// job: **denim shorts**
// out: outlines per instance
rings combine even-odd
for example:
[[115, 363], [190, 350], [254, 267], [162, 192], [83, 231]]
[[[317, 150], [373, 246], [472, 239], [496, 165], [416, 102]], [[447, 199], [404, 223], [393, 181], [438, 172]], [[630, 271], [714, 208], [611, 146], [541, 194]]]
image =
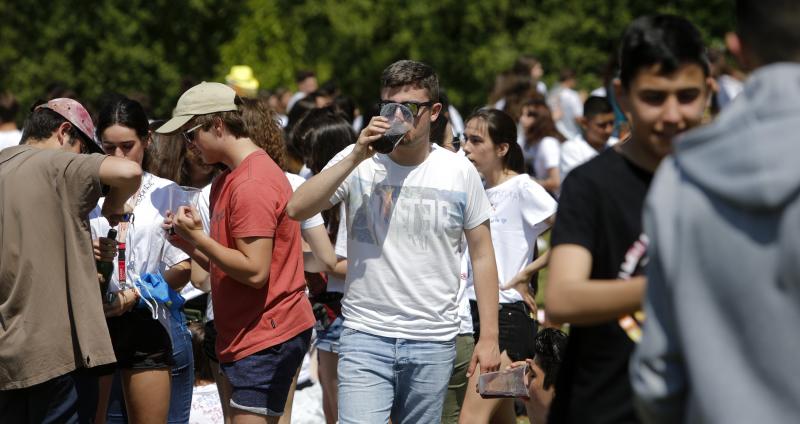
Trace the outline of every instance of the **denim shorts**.
[[294, 376], [301, 364], [304, 356], [309, 348], [312, 329], [309, 329], [280, 344], [273, 346], [231, 363], [220, 363], [222, 372], [228, 379], [232, 387], [230, 406], [251, 413], [268, 416], [282, 416]]
[[[498, 316], [499, 348], [501, 352], [505, 351], [512, 361], [521, 361], [534, 356], [535, 337], [538, 330], [538, 322], [530, 317], [528, 308], [524, 302], [516, 302], [514, 303], [500, 303]], [[479, 342], [480, 332], [480, 319], [477, 306], [477, 302], [470, 300], [473, 323], [475, 343]]]
[[317, 330], [317, 337], [315, 345], [318, 350], [339, 354], [339, 341], [341, 333], [343, 329], [343, 318], [339, 315], [331, 324], [327, 329]]

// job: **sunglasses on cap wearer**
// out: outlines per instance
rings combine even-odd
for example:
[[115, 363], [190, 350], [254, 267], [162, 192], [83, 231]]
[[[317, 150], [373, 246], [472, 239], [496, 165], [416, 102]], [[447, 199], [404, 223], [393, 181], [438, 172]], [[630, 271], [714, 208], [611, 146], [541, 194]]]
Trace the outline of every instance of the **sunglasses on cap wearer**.
[[200, 129], [203, 125], [199, 124], [181, 133], [187, 143], [194, 143], [194, 142], [196, 135], [196, 130]]
[[418, 116], [420, 109], [424, 107], [431, 107], [434, 103], [433, 101], [421, 102], [415, 102], [411, 101], [403, 102], [398, 102], [387, 100], [381, 100], [378, 104], [378, 110], [382, 109], [385, 105], [394, 103], [403, 105], [408, 108], [411, 112], [414, 117]]

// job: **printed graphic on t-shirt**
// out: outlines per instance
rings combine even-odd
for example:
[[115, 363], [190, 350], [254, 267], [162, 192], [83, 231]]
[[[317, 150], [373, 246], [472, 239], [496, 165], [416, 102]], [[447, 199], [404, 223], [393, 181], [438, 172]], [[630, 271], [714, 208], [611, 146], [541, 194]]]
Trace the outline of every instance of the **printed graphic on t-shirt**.
[[381, 246], [389, 235], [394, 239], [405, 238], [413, 247], [422, 251], [430, 250], [430, 237], [441, 237], [442, 232], [451, 237], [458, 237], [463, 229], [463, 215], [466, 204], [466, 193], [442, 190], [428, 187], [396, 186], [377, 182], [373, 184], [357, 184], [356, 187], [372, 186], [371, 192], [354, 193], [354, 203], [355, 211], [352, 222], [351, 240]]
[[[648, 261], [647, 250], [649, 242], [648, 238], [645, 234], [641, 234], [639, 239], [629, 248], [625, 255], [625, 259], [619, 270], [618, 278], [623, 279], [629, 279], [633, 276], [642, 274]], [[633, 342], [639, 343], [642, 336], [642, 328], [645, 318], [645, 314], [641, 309], [632, 314], [626, 315], [619, 319], [619, 324]]]

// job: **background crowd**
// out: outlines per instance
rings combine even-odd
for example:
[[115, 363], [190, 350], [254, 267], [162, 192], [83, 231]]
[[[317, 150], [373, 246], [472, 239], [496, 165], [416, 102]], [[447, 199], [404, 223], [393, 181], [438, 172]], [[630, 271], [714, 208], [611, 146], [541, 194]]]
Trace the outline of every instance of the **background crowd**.
[[[614, 22], [618, 33], [558, 57], [543, 37], [516, 40], [464, 38], [469, 61], [482, 60], [494, 46], [497, 60], [468, 74], [434, 49], [429, 61], [396, 60], [415, 45], [402, 43], [379, 61], [340, 68], [347, 49], [330, 48], [314, 62], [278, 66], [237, 47], [265, 37], [251, 33], [264, 26], [230, 5], [218, 12], [241, 20], [230, 32], [191, 36], [218, 41], [225, 71], [217, 82], [194, 83], [213, 69], [199, 59], [158, 62], [166, 47], [153, 45], [154, 57], [121, 48], [123, 71], [100, 84], [75, 76], [48, 83], [6, 75], [0, 99], [1, 317], [0, 417], [15, 422], [354, 422], [598, 422], [745, 422], [758, 416], [777, 423], [795, 418], [800, 389], [777, 372], [795, 341], [783, 342], [769, 358], [741, 346], [746, 336], [762, 340], [754, 324], [735, 304], [747, 282], [767, 281], [765, 294], [752, 300], [775, 320], [795, 321], [797, 271], [792, 261], [797, 176], [786, 162], [798, 149], [789, 135], [795, 124], [798, 32], [790, 23], [800, 13], [790, 1], [740, 1], [735, 6], [705, 2], [693, 6], [699, 20], [669, 15], [628, 16], [641, 5], [587, 15], [585, 23]], [[305, 17], [295, 5], [276, 12], [280, 2], [239, 5], [278, 27], [327, 17], [334, 30], [360, 39], [332, 18], [343, 6], [328, 5]], [[478, 393], [481, 374], [525, 368], [524, 393], [486, 398]], [[388, 154], [372, 148], [404, 112], [413, 118], [403, 140]], [[499, 17], [525, 30], [528, 7], [502, 11]], [[141, 64], [155, 67], [152, 80], [144, 85], [124, 75]], [[407, 9], [394, 17], [375, 16], [367, 32], [382, 19], [415, 20]], [[725, 47], [708, 42], [708, 33], [726, 31]], [[760, 364], [739, 381], [725, 372]], [[746, 412], [731, 403], [746, 397], [759, 403]], [[305, 35], [288, 31], [298, 44], [315, 53]], [[264, 49], [273, 60], [283, 54], [280, 41]], [[472, 4], [461, 11], [466, 18], [485, 11]], [[64, 59], [69, 68], [80, 49], [71, 46]], [[103, 19], [113, 19], [119, 8], [108, 2]], [[724, 382], [746, 382], [752, 387], [720, 389]], [[174, 198], [188, 194], [195, 199], [179, 207]], [[772, 142], [756, 153], [752, 139]], [[746, 172], [757, 173], [765, 183], [748, 181]], [[755, 392], [780, 393], [786, 401]], [[393, 43], [409, 27], [383, 41]], [[5, 10], [27, 9], [12, 1]], [[580, 15], [588, 9], [563, 6]], [[363, 13], [354, 3], [346, 12]], [[543, 1], [542, 10], [559, 9]]]

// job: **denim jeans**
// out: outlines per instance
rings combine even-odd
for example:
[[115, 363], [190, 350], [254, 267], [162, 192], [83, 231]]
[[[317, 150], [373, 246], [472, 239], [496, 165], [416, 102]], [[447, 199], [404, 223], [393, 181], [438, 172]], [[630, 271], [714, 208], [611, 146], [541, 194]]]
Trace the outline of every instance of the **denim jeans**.
[[[188, 423], [194, 382], [194, 363], [191, 336], [185, 322], [185, 318], [181, 312], [181, 321], [170, 318], [170, 331], [172, 335], [172, 353], [174, 364], [171, 369], [171, 377], [170, 388], [171, 392], [168, 419], [168, 424], [175, 424]], [[128, 419], [123, 397], [119, 372], [116, 371], [114, 377], [107, 415], [107, 423], [112, 424], [126, 423]]]
[[347, 328], [341, 333], [338, 369], [339, 385], [339, 424], [362, 423], [386, 423], [391, 414], [393, 424], [425, 423], [440, 423], [444, 399], [456, 355], [455, 339], [441, 342], [408, 340], [377, 336]]
[[49, 424], [60, 423], [89, 423], [88, 417], [79, 417], [79, 394], [72, 374], [66, 374], [27, 388], [0, 391], [0, 423], [44, 423]]
[[171, 371], [171, 393], [168, 417], [168, 424], [188, 423], [191, 406], [194, 382], [194, 365], [193, 350], [191, 334], [186, 325], [185, 315], [180, 311], [181, 320], [171, 319], [171, 326], [173, 358], [175, 363]]

